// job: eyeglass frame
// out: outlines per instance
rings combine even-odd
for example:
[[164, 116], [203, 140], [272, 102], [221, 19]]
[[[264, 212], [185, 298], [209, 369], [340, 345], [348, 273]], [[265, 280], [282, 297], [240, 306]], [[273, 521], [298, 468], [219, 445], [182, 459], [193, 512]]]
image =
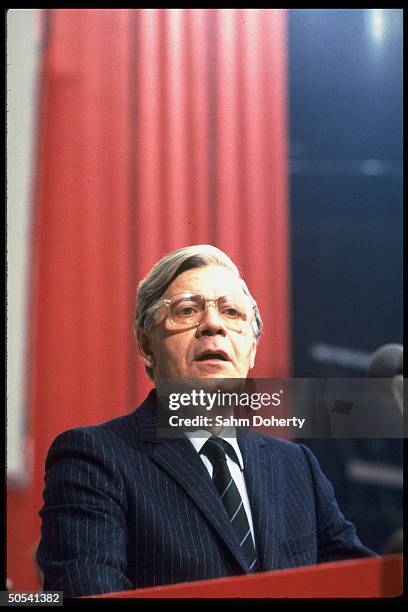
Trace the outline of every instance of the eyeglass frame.
[[[167, 306], [167, 319], [171, 322], [173, 326], [181, 330], [184, 329], [191, 329], [199, 326], [205, 315], [208, 309], [208, 303], [212, 302], [217, 311], [218, 315], [221, 315], [218, 308], [218, 300], [224, 297], [228, 297], [228, 294], [221, 295], [216, 298], [208, 298], [201, 294], [190, 292], [180, 292], [182, 293], [175, 294], [169, 298], [164, 298], [157, 303], [151, 306], [146, 312], [145, 321], [158, 309], [163, 306]], [[205, 300], [205, 309], [203, 310], [202, 315], [198, 322], [194, 324], [185, 326], [176, 324], [171, 317], [170, 310], [171, 302], [174, 297], [182, 295], [199, 296]], [[255, 310], [257, 307], [256, 301], [244, 293], [245, 296], [250, 303], [252, 310], [252, 316], [248, 323], [251, 327], [255, 316]]]

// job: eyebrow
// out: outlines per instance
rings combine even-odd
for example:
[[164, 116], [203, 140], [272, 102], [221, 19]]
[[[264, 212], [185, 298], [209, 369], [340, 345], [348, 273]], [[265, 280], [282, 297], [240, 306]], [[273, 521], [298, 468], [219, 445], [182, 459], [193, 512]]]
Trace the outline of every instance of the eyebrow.
[[240, 295], [249, 298], [249, 297], [243, 290], [233, 291], [221, 294], [215, 297], [211, 298], [200, 292], [199, 291], [187, 290], [177, 292], [171, 295], [161, 297], [160, 300], [167, 299], [171, 299], [177, 295], [188, 294], [194, 296], [198, 295], [206, 298], [207, 299], [218, 299], [221, 297]]

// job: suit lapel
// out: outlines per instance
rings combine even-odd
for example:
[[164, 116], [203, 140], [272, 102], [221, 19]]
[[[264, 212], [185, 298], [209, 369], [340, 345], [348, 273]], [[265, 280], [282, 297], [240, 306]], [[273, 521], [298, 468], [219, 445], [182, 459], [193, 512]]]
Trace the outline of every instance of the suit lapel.
[[152, 460], [182, 487], [184, 491], [194, 502], [197, 507], [211, 524], [242, 568], [243, 572], [248, 572], [248, 567], [234, 530], [229, 520], [222, 503], [205, 466], [192, 445], [185, 437], [167, 439], [157, 437], [157, 420], [154, 391], [152, 392], [144, 403], [135, 413], [140, 436], [144, 441], [149, 443], [148, 452]]
[[201, 459], [190, 442], [186, 439], [173, 439], [162, 441], [151, 455], [152, 459], [171, 477], [181, 486], [212, 525], [241, 566], [244, 571], [248, 571], [247, 565], [235, 533], [225, 511], [223, 504]]
[[268, 571], [273, 569], [276, 557], [277, 526], [279, 522], [279, 517], [276, 494], [274, 483], [276, 476], [276, 467], [273, 463], [271, 453], [266, 453], [266, 442], [259, 436], [251, 432], [240, 430], [237, 437], [244, 461], [244, 475], [251, 508], [257, 550], [261, 571]]

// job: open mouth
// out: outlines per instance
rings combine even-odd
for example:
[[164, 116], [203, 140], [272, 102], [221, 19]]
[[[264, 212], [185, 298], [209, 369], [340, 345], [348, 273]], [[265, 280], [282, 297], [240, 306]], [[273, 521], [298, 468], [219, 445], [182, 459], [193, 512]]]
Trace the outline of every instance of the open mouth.
[[224, 355], [220, 353], [215, 353], [209, 352], [203, 354], [198, 357], [197, 361], [228, 361], [228, 360], [225, 355]]

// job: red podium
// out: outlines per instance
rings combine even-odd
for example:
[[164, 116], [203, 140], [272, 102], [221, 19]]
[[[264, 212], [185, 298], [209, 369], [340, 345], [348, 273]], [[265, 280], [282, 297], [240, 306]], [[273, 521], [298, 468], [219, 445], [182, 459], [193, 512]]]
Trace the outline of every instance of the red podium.
[[375, 558], [341, 561], [285, 570], [279, 570], [249, 575], [155, 587], [94, 596], [98, 598], [250, 598], [289, 598], [348, 597], [397, 597], [403, 595], [403, 556], [399, 554]]

